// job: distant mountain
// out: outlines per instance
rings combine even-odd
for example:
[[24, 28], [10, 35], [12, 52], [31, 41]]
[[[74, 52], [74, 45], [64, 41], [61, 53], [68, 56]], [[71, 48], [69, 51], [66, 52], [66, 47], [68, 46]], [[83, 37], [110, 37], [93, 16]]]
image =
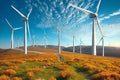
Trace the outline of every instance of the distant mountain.
[[[105, 47], [105, 56], [116, 57], [120, 57], [120, 48], [116, 47]], [[92, 47], [90, 46], [82, 46], [82, 53], [87, 54], [92, 54]], [[102, 47], [101, 46], [97, 46], [97, 55], [102, 56]], [[68, 47], [63, 49], [64, 51], [68, 51], [72, 52], [72, 48], [74, 47]], [[80, 51], [80, 47], [79, 46], [75, 46], [75, 48], [76, 50], [74, 51], [79, 53]]]
[[[47, 48], [57, 49], [58, 47], [59, 46], [53, 45], [47, 45]], [[35, 47], [39, 47], [44, 48], [44, 45], [35, 45]], [[60, 47], [63, 49], [66, 47], [62, 46]], [[31, 47], [33, 46], [28, 46]], [[23, 47], [22, 46], [22, 48], [23, 48]]]
[[10, 50], [11, 49], [0, 49], [0, 54], [3, 53], [4, 53]]
[[[113, 47], [105, 46], [105, 56], [114, 57], [120, 57], [120, 47]], [[90, 46], [82, 46], [82, 53], [84, 54], [88, 54], [92, 55], [92, 47]], [[43, 51], [44, 47], [43, 45], [38, 45], [35, 47], [29, 46], [28, 49], [31, 50], [39, 51]], [[61, 47], [63, 51], [67, 51], [72, 52], [73, 47], [65, 47], [63, 46]], [[101, 46], [97, 46], [97, 55], [102, 56], [102, 47]], [[53, 45], [47, 45], [47, 47], [48, 49], [57, 50], [57, 47], [59, 46]], [[80, 49], [80, 47], [79, 46], [75, 46], [75, 52], [79, 53]], [[3, 49], [0, 49], [0, 52], [4, 52], [7, 50]], [[23, 47], [19, 47], [22, 49], [23, 49]]]
[[0, 49], [0, 53], [1, 52], [5, 49]]
[[[120, 57], [120, 47], [113, 47], [105, 46], [105, 56], [114, 57]], [[92, 52], [92, 47], [90, 46], [82, 46], [82, 53], [85, 54], [90, 54], [91, 56]], [[62, 46], [61, 48], [63, 51], [67, 51], [72, 52], [73, 47], [66, 47]], [[97, 55], [102, 56], [102, 47], [101, 46], [97, 46]], [[47, 45], [47, 48], [51, 49], [49, 48], [53, 49], [57, 49], [58, 46], [54, 45]], [[76, 48], [75, 52], [79, 53], [80, 51], [80, 47], [79, 46], [75, 46], [75, 50]], [[38, 46], [41, 47], [45, 47], [43, 46]]]

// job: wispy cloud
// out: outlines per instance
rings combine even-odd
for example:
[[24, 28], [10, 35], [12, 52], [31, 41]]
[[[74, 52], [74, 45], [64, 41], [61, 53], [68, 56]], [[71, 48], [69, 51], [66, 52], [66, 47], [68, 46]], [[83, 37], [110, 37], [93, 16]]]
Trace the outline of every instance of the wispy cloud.
[[99, 19], [101, 20], [99, 21], [102, 21], [106, 19], [108, 19], [114, 16], [119, 15], [120, 15], [120, 8], [118, 11], [114, 12], [111, 14], [109, 14], [109, 15]]
[[70, 0], [53, 0], [55, 1], [51, 0], [43, 1], [41, 3], [41, 0], [25, 0], [25, 1], [27, 5], [27, 7], [32, 7], [37, 9], [38, 13], [36, 16], [38, 16], [39, 19], [37, 20], [41, 21], [37, 24], [39, 25], [41, 24], [42, 26], [45, 21], [47, 25], [47, 22], [46, 22], [49, 18], [49, 21], [53, 22], [56, 26], [66, 26], [72, 24], [73, 26], [73, 24], [75, 25], [79, 23], [80, 25], [80, 22], [84, 22], [85, 21], [87, 16], [85, 15], [87, 14], [85, 14], [80, 11], [75, 9], [68, 6], [69, 3], [72, 3], [79, 6], [79, 7], [83, 7], [83, 8], [87, 9], [93, 6], [94, 2], [93, 4], [92, 0], [87, 0], [86, 2], [83, 0], [74, 0], [76, 1]]
[[[63, 29], [62, 36], [63, 37], [69, 40], [73, 39], [71, 35], [75, 35], [77, 38], [75, 39], [79, 40], [81, 38], [86, 42], [83, 42], [87, 44], [87, 43], [91, 44], [92, 34], [92, 29], [91, 24], [80, 24], [82, 23], [89, 17], [81, 11], [78, 10], [67, 5], [70, 3], [71, 3], [78, 6], [89, 10], [89, 8], [93, 7], [96, 1], [97, 0], [85, 0], [87, 1], [81, 0], [41, 0], [25, 0], [27, 5], [27, 7], [32, 7], [36, 9], [37, 11], [37, 15], [34, 17], [38, 16], [37, 20], [39, 21], [36, 26], [42, 28], [44, 27], [49, 28], [51, 27], [51, 22], [56, 26], [60, 28], [62, 27], [66, 27]], [[115, 36], [119, 34], [120, 32], [120, 24], [109, 24], [111, 25], [105, 24], [101, 24], [103, 32], [105, 36]], [[120, 14], [120, 9], [115, 12], [112, 13], [107, 16], [104, 15], [106, 14], [102, 14], [98, 17], [100, 17], [100, 21], [102, 21], [109, 18]], [[101, 36], [98, 29], [97, 30], [97, 40], [99, 40]], [[79, 26], [80, 25], [80, 28]]]

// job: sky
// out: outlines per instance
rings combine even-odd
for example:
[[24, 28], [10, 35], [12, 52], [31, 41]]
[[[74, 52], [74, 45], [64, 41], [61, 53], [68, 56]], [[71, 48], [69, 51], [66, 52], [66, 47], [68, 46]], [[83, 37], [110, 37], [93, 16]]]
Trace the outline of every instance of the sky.
[[[0, 48], [5, 48], [3, 49], [10, 48], [11, 44], [11, 28], [10, 28], [5, 20], [6, 17], [8, 20], [14, 28], [22, 27], [23, 28], [14, 32], [14, 46], [16, 47], [19, 42], [19, 46], [23, 46], [24, 32], [24, 23], [21, 16], [14, 10], [11, 7], [11, 5], [15, 6], [16, 8], [26, 16], [31, 8], [32, 8], [32, 12], [31, 13], [28, 21], [29, 21], [31, 36], [34, 36], [35, 44], [39, 45], [43, 45], [44, 41], [44, 34], [46, 34], [46, 38], [47, 45], [57, 45], [58, 35], [56, 28], [60, 30], [61, 44], [63, 46], [67, 46], [65, 47], [72, 46], [73, 34], [75, 37], [75, 44], [76, 46], [80, 44], [80, 40], [83, 42], [82, 45], [91, 45], [92, 41], [92, 19], [88, 17], [90, 16], [81, 11], [70, 6], [69, 7], [69, 3], [73, 4], [79, 7], [95, 12], [97, 4], [98, 4], [98, 0], [2, 0], [0, 3]], [[98, 13], [98, 17], [100, 21], [102, 30], [105, 37], [105, 46], [111, 46], [120, 47], [120, 4], [119, 6], [120, 0], [101, 0], [100, 8], [99, 9]], [[101, 45], [101, 41], [100, 43], [98, 43], [101, 37], [97, 24], [96, 26], [96, 41], [97, 45]], [[28, 36], [28, 46], [32, 45], [32, 41]]]

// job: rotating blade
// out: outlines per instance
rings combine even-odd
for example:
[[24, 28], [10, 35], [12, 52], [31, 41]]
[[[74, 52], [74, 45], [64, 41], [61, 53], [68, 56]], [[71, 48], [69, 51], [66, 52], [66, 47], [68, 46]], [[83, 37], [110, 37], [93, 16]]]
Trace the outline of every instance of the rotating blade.
[[7, 23], [10, 27], [12, 30], [13, 28], [13, 27], [7, 19], [5, 17], [5, 19]]
[[23, 17], [25, 17], [21, 12], [12, 5], [10, 6], [19, 14]]
[[69, 4], [69, 6], [71, 6], [77, 9], [86, 13], [87, 14], [92, 14], [97, 15], [91, 11], [84, 9], [72, 4]]

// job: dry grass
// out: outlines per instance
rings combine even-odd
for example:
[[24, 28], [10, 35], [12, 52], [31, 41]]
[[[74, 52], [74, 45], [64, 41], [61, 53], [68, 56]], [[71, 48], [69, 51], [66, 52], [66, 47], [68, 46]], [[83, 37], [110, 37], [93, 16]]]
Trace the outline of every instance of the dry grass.
[[[76, 73], [84, 72], [84, 74], [89, 74], [90, 78], [97, 80], [120, 80], [120, 59], [116, 58], [112, 58], [96, 56], [87, 55], [83, 54], [79, 54], [77, 53], [73, 54], [69, 52], [62, 52], [62, 56], [64, 57], [64, 61], [62, 63], [58, 61], [58, 59], [56, 55], [57, 51], [58, 50], [52, 49], [47, 49], [36, 47], [38, 48], [32, 49], [39, 51], [44, 52], [44, 54], [28, 53], [27, 55], [24, 55], [22, 51], [14, 50], [7, 50], [1, 51], [0, 56], [0, 80], [11, 80], [9, 79], [18, 80], [22, 80], [22, 76], [20, 77], [16, 75], [19, 74], [18, 70], [20, 65], [25, 65], [30, 62], [38, 63], [38, 65], [37, 66], [31, 65], [35, 67], [27, 67], [26, 71], [23, 71], [26, 75], [28, 78], [29, 79], [33, 79], [31, 78], [35, 76], [35, 74], [39, 73], [44, 72], [44, 71], [47, 67], [56, 66], [54, 65], [59, 64], [59, 66], [57, 66], [58, 71], [58, 75], [64, 78], [67, 77], [72, 77], [77, 76], [73, 74], [76, 70]], [[57, 77], [53, 76], [48, 78], [50, 80], [57, 80]], [[74, 68], [74, 72], [72, 71], [70, 67]], [[73, 78], [71, 79], [74, 80]], [[54, 72], [53, 70], [52, 72]]]

